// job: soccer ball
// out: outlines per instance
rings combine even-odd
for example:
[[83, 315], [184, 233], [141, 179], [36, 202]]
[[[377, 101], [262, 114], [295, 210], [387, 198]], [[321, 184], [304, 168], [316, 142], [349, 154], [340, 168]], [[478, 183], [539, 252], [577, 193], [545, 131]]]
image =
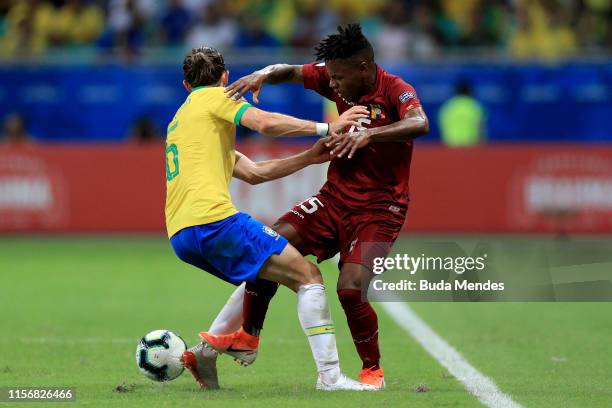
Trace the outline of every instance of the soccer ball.
[[141, 372], [150, 379], [156, 381], [170, 381], [178, 377], [183, 372], [184, 367], [180, 359], [187, 346], [183, 339], [173, 332], [166, 330], [154, 330], [143, 337], [140, 341], [136, 350], [136, 362]]

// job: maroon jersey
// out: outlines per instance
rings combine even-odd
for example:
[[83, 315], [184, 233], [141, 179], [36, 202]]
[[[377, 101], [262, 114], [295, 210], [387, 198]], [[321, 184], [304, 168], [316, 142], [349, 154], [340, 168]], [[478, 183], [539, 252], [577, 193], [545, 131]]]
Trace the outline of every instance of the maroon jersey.
[[[328, 170], [327, 181], [320, 191], [324, 194], [329, 194], [340, 199], [348, 209], [377, 209], [389, 211], [405, 217], [409, 196], [409, 180], [413, 141], [406, 142], [381, 142], [371, 143], [365, 147], [357, 150], [351, 159], [345, 157], [333, 159]], [[360, 98], [356, 105], [366, 106], [370, 112], [370, 117], [362, 120], [362, 129], [351, 128], [349, 132], [388, 125], [400, 120], [408, 110], [421, 106], [414, 88], [397, 76], [388, 73], [378, 66], [376, 81], [370, 93]], [[303, 66], [304, 87], [315, 91], [336, 103], [337, 109], [340, 114], [351, 108], [350, 104], [330, 88], [330, 80], [323, 63], [311, 63]]]

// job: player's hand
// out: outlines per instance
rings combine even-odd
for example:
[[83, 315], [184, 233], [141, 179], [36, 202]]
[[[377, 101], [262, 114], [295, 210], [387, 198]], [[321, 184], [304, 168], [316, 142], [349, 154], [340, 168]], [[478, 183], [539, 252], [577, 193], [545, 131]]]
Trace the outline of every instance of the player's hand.
[[326, 145], [330, 138], [329, 137], [325, 138], [320, 138], [308, 151], [309, 159], [312, 164], [318, 164], [326, 162], [331, 160], [330, 149], [331, 148]]
[[340, 133], [346, 128], [350, 126], [354, 126], [358, 127], [362, 125], [358, 121], [358, 120], [369, 116], [369, 112], [367, 108], [363, 106], [354, 106], [349, 109], [340, 115], [335, 121], [330, 123], [329, 133]]
[[352, 158], [357, 149], [367, 146], [371, 140], [367, 130], [362, 131], [338, 134], [332, 134], [326, 144], [327, 146], [332, 148], [330, 154], [332, 158], [341, 158], [348, 154], [348, 159]]
[[265, 79], [265, 75], [258, 72], [254, 72], [237, 80], [225, 88], [228, 97], [239, 101], [247, 92], [251, 91], [253, 94], [253, 100], [256, 104], [260, 102], [258, 97]]

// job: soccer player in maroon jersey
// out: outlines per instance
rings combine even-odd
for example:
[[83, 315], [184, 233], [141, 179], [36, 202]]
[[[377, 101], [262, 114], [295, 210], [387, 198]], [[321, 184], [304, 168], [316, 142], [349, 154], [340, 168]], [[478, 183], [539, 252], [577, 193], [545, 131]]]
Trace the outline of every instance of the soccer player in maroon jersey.
[[[414, 139], [428, 132], [428, 120], [413, 87], [398, 77], [387, 72], [375, 62], [373, 48], [356, 23], [338, 28], [338, 33], [323, 39], [315, 49], [317, 60], [323, 62], [300, 65], [272, 65], [239, 79], [227, 88], [228, 96], [240, 98], [247, 92], [252, 91], [256, 103], [263, 83], [297, 82], [335, 102], [340, 114], [356, 105], [366, 106], [370, 113], [369, 118], [360, 120], [361, 126], [348, 128], [346, 133], [332, 137], [332, 161], [328, 169], [327, 181], [318, 193], [297, 205], [279, 219], [274, 228], [304, 255], [313, 253], [320, 262], [340, 252], [339, 273], [337, 291], [358, 353], [363, 363], [360, 380], [379, 389], [384, 388], [384, 379], [380, 361], [377, 314], [362, 293], [372, 276], [373, 258], [388, 254], [404, 223], [408, 207], [410, 166]], [[226, 324], [223, 329], [211, 329], [210, 334], [237, 330], [236, 325], [242, 323], [241, 331], [254, 335], [259, 335], [269, 303], [277, 288], [277, 283], [262, 281], [257, 284], [247, 283], [244, 293], [233, 294], [235, 311], [243, 295], [243, 322], [225, 309], [212, 325]], [[225, 344], [217, 349], [230, 348], [232, 336], [239, 336], [238, 331], [229, 335], [208, 337], [212, 346]]]

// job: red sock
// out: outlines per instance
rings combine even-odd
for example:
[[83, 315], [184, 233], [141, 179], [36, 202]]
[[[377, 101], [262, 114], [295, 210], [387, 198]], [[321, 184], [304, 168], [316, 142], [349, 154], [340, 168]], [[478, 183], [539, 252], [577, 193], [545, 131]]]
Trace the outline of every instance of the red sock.
[[347, 321], [358, 353], [363, 363], [363, 368], [368, 368], [379, 369], [380, 355], [378, 341], [378, 325], [377, 316], [375, 311], [368, 302], [362, 301], [360, 289], [339, 289], [338, 292], [339, 299], [347, 317]]
[[265, 318], [270, 301], [276, 292], [278, 287], [278, 283], [258, 278], [255, 284], [248, 282], [246, 284], [243, 305], [243, 315], [244, 321], [242, 326], [245, 331], [251, 335], [258, 336], [263, 327], [263, 323]]

